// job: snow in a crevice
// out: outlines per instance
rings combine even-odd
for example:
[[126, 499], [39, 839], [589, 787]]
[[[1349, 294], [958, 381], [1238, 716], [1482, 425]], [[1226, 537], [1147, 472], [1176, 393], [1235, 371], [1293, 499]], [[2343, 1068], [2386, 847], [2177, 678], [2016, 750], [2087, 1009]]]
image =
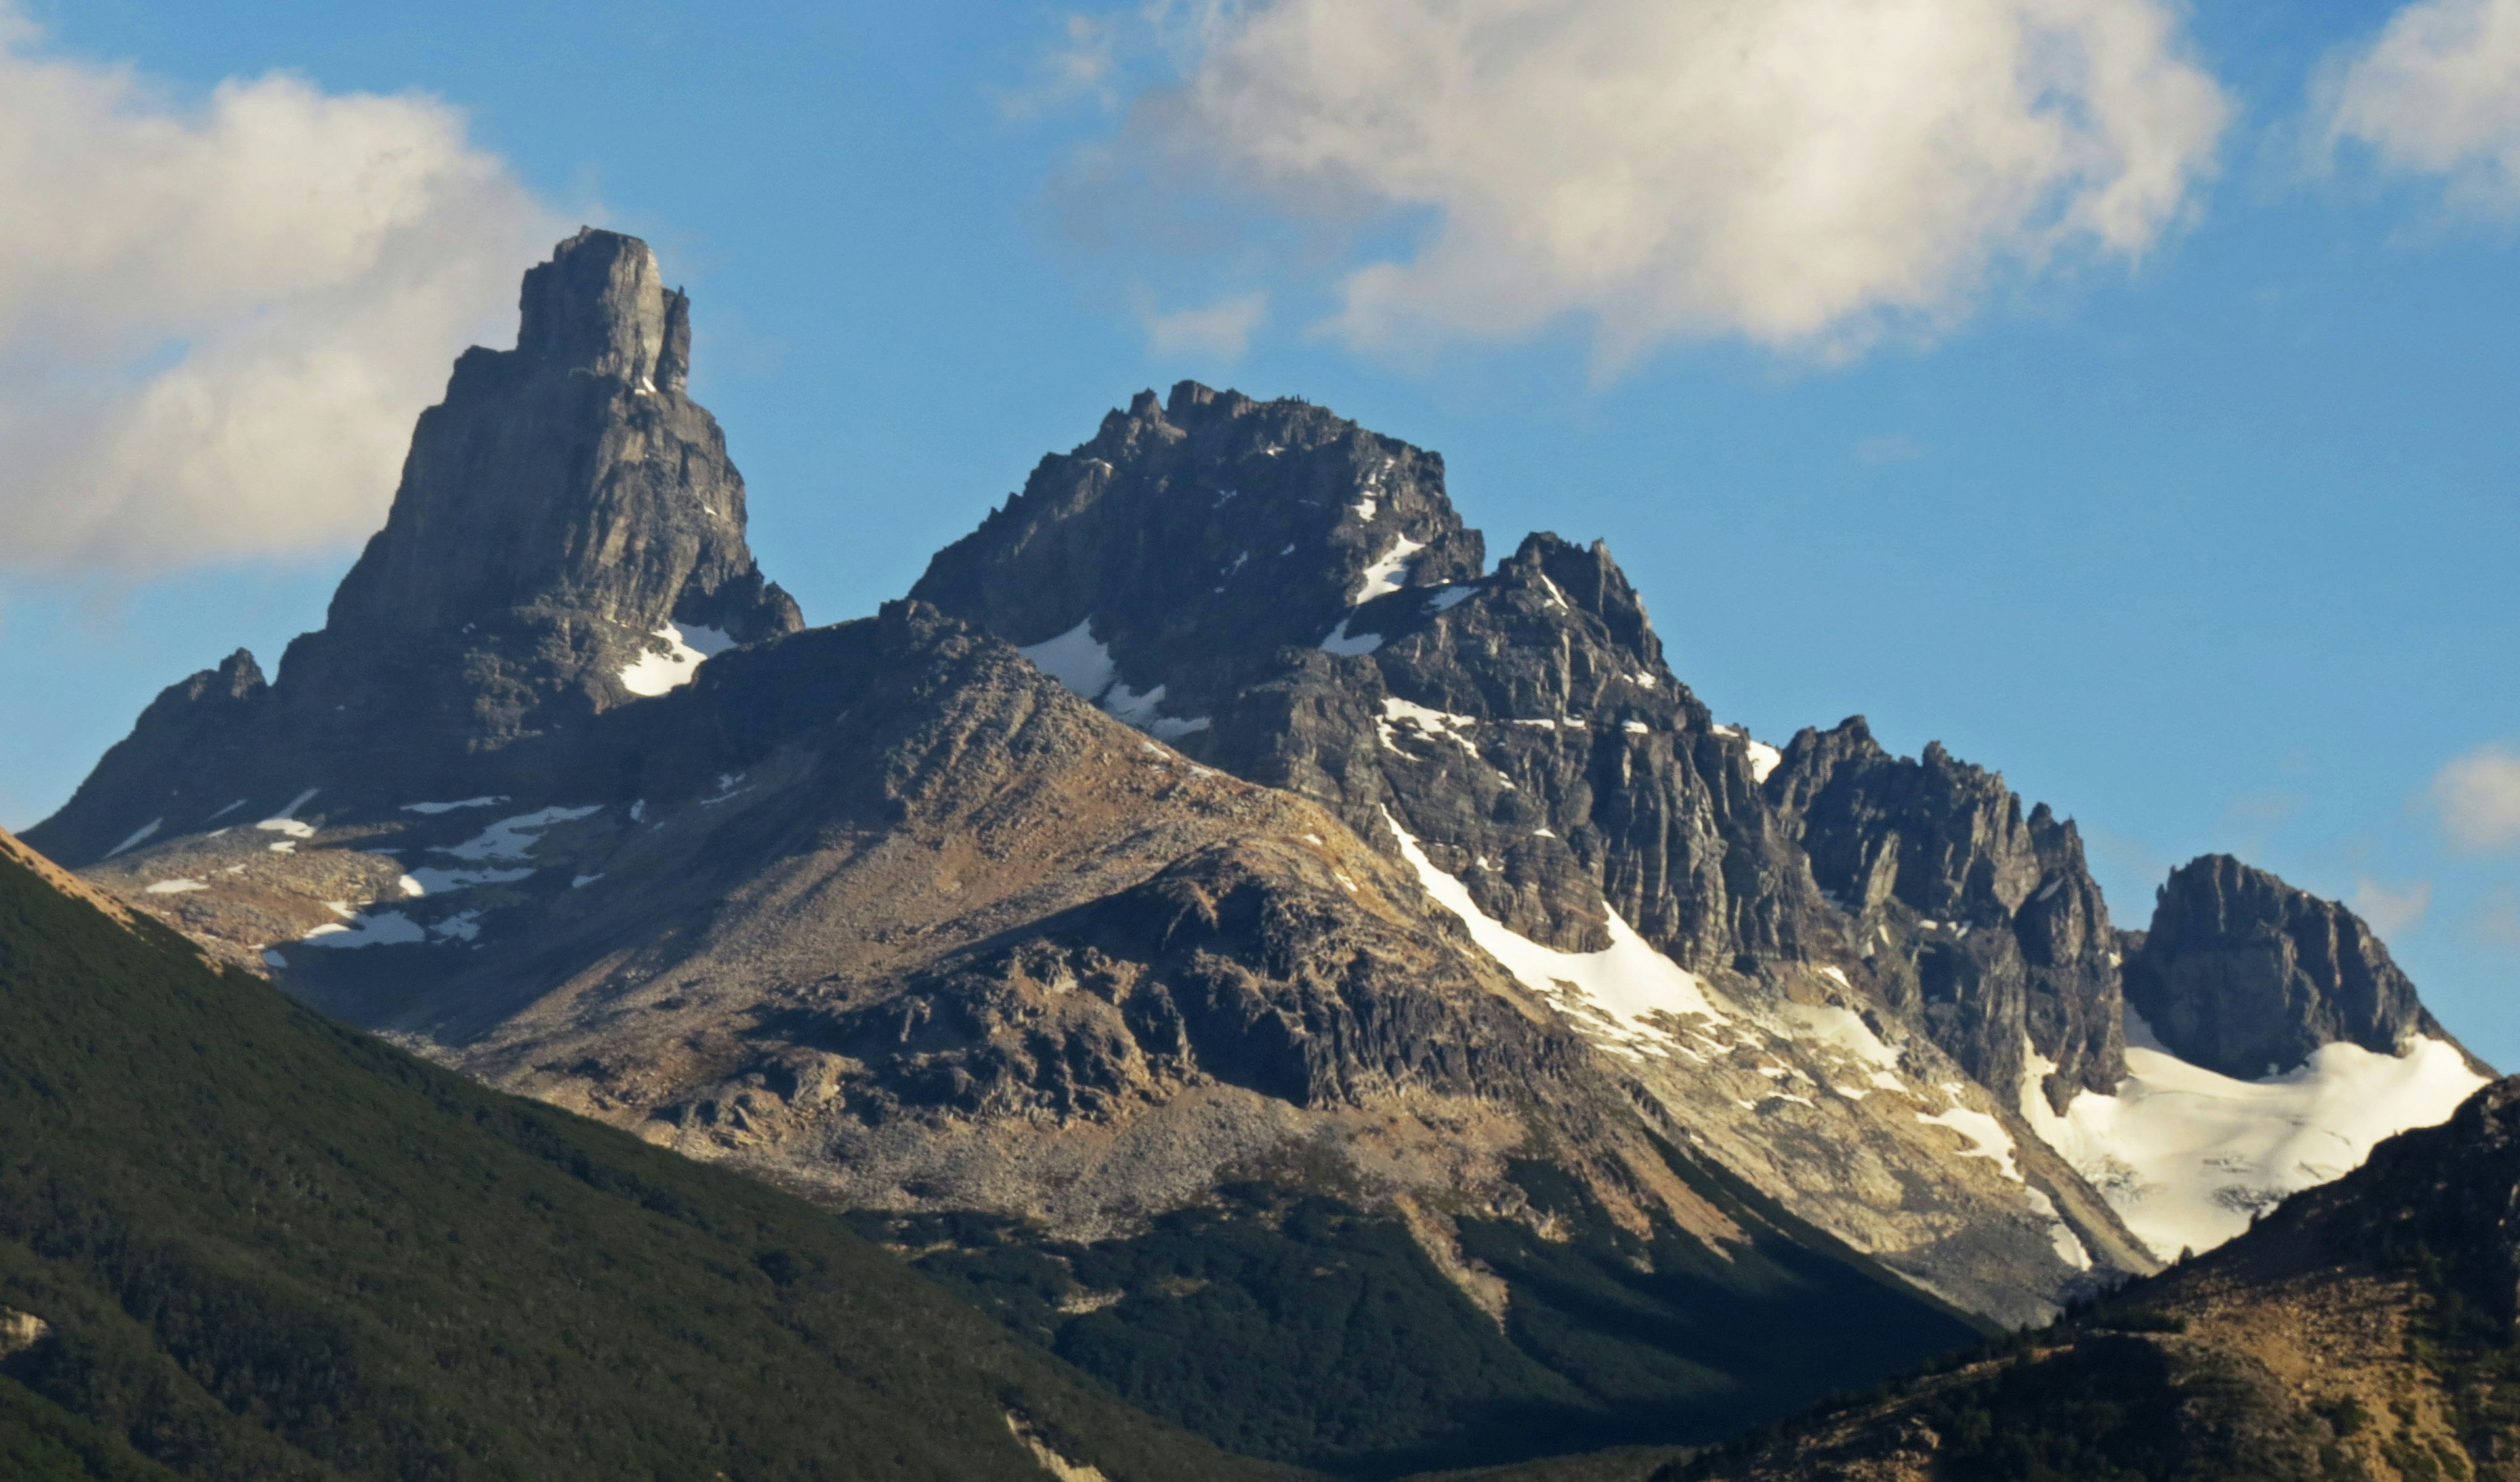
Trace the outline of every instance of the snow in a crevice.
[[667, 620], [652, 636], [667, 645], [663, 653], [649, 649], [617, 672], [620, 683], [635, 696], [653, 698], [692, 681], [702, 663], [736, 646], [732, 636], [722, 630], [697, 624], [680, 625]]
[[202, 821], [205, 824], [213, 822], [245, 806], [249, 799], [240, 798], [213, 813]]
[[436, 802], [423, 802], [401, 805], [400, 811], [404, 811], [432, 816], [448, 812], [495, 805], [510, 800], [505, 796], [481, 796], [463, 800]]
[[1485, 914], [1460, 880], [1436, 868], [1413, 835], [1385, 809], [1383, 817], [1427, 894], [1463, 922], [1475, 942], [1522, 985], [1631, 1058], [1642, 1058], [1645, 1051], [1683, 1049], [1677, 1031], [1693, 1019], [1722, 1023], [1729, 1019], [1705, 984], [1637, 934], [1616, 911], [1603, 907], [1612, 946], [1596, 953], [1569, 953], [1530, 941]]
[[1426, 548], [1425, 543], [1400, 536], [1396, 538], [1392, 546], [1364, 571], [1364, 585], [1350, 604], [1353, 607], [1401, 590], [1405, 584], [1412, 559]]
[[2080, 1273], [2092, 1270], [2092, 1262], [2087, 1249], [2072, 1229], [2063, 1219], [2052, 1199], [2045, 1190], [2030, 1186], [2026, 1190], [2033, 1211], [2048, 1222], [2050, 1244], [2061, 1262]]
[[[555, 806], [496, 822], [475, 836], [456, 845], [438, 847], [430, 851], [470, 862], [517, 862], [529, 856], [543, 831], [559, 824], [583, 819], [601, 811], [600, 804], [574, 808]], [[412, 874], [417, 877], [424, 873], [416, 870]]]
[[1017, 651], [1048, 676], [1115, 718], [1169, 742], [1211, 727], [1210, 717], [1171, 717], [1157, 713], [1166, 696], [1166, 686], [1160, 683], [1144, 692], [1136, 691], [1119, 678], [1116, 664], [1103, 644], [1093, 637], [1091, 617], [1053, 639]]
[[1754, 781], [1763, 785], [1781, 762], [1781, 753], [1777, 747], [1753, 740], [1745, 741]]
[[1439, 613], [1447, 611], [1476, 595], [1478, 588], [1473, 584], [1455, 584], [1436, 589], [1428, 602], [1427, 611]]
[[112, 858], [136, 847], [155, 835], [163, 825], [162, 817], [151, 821], [135, 831], [106, 854], [105, 858]]
[[2059, 1116], [2039, 1089], [2055, 1066], [2027, 1047], [2021, 1112], [2031, 1127], [2100, 1191], [2132, 1232], [2164, 1260], [2185, 1249], [2203, 1252], [2246, 1231], [2252, 1216], [2299, 1190], [2329, 1182], [2361, 1165], [2377, 1143], [2402, 1131], [2440, 1123], [2486, 1081], [2445, 1041], [2418, 1036], [2402, 1055], [2381, 1055], [2345, 1043], [2324, 1046], [2292, 1071], [2254, 1081], [2233, 1080], [2181, 1059], [2160, 1045], [2138, 1013], [2126, 1012], [2126, 1077], [2111, 1096], [2082, 1091]]
[[[313, 828], [295, 819], [294, 814], [314, 797], [320, 789], [308, 788], [297, 795], [280, 812], [255, 824], [256, 830], [283, 833], [292, 840], [310, 839], [316, 831]], [[292, 852], [280, 850], [278, 845], [273, 845], [275, 852]]]

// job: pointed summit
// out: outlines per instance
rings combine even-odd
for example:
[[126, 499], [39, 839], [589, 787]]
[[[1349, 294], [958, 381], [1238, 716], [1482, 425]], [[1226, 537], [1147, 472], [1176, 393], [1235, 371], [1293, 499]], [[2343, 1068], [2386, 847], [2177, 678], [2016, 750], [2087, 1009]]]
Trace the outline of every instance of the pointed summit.
[[30, 831], [30, 843], [77, 866], [106, 856], [136, 828], [121, 817], [161, 818], [169, 833], [214, 809], [270, 791], [280, 803], [312, 786], [334, 807], [384, 788], [466, 787], [480, 755], [579, 731], [600, 712], [657, 696], [692, 679], [709, 654], [801, 629], [796, 604], [761, 575], [745, 542], [745, 492], [714, 418], [686, 394], [691, 331], [687, 296], [665, 288], [652, 249], [635, 237], [587, 228], [523, 276], [518, 347], [469, 349], [456, 361], [443, 402], [422, 413], [388, 517], [336, 591], [325, 627], [293, 641], [271, 685], [244, 652], [161, 695], [59, 815]]
[[638, 239], [589, 228], [558, 246], [553, 258], [524, 275], [518, 346], [512, 351], [470, 350], [458, 361], [444, 401], [422, 415], [390, 516], [336, 594], [327, 632], [350, 635], [404, 634], [514, 623], [521, 612], [568, 612], [620, 625], [637, 644], [671, 623], [703, 626], [742, 642], [799, 627], [794, 604], [761, 578], [744, 542], [744, 491], [714, 419], [684, 394], [689, 351], [688, 298], [663, 288], [652, 251]]

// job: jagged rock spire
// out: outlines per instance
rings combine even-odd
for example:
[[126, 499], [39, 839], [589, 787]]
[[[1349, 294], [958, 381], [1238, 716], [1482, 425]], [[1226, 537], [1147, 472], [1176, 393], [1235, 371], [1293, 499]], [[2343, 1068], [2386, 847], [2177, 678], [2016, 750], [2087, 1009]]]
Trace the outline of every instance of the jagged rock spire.
[[714, 420], [685, 394], [690, 337], [687, 296], [664, 289], [652, 251], [639, 239], [589, 228], [559, 245], [552, 259], [525, 274], [517, 349], [471, 349], [457, 363], [444, 402], [423, 414], [388, 520], [342, 583], [332, 605], [330, 628], [353, 632], [438, 632], [526, 609], [557, 609], [615, 623], [644, 638], [668, 621], [704, 624], [745, 641], [799, 626], [792, 603], [762, 581], [744, 541], [744, 491]]

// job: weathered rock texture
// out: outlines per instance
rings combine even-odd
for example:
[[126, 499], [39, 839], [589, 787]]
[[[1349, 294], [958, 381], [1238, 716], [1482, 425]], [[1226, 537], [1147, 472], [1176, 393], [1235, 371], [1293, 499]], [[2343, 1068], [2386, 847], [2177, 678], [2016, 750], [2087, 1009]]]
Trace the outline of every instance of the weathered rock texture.
[[2323, 1045], [2348, 1042], [2379, 1054], [2400, 1054], [2415, 1035], [2450, 1040], [2368, 925], [2343, 906], [2312, 895], [2228, 856], [2208, 854], [2175, 871], [2160, 891], [2150, 927], [2127, 958], [2127, 999], [2166, 1047], [2184, 1059], [2243, 1080], [2293, 1069]]
[[689, 350], [688, 300], [662, 287], [652, 251], [637, 239], [588, 229], [526, 275], [518, 348], [469, 350], [458, 360], [443, 402], [423, 413], [389, 516], [336, 593], [326, 628], [293, 641], [273, 684], [244, 651], [163, 693], [63, 810], [28, 834], [30, 844], [73, 866], [91, 864], [155, 817], [170, 833], [202, 823], [246, 792], [321, 790], [312, 813], [437, 796], [467, 784], [473, 756], [548, 733], [565, 733], [633, 696], [619, 676], [644, 653], [665, 651], [666, 623], [708, 627], [742, 643], [795, 630], [802, 624], [792, 600], [762, 578], [744, 542], [744, 492], [713, 418], [685, 394]]

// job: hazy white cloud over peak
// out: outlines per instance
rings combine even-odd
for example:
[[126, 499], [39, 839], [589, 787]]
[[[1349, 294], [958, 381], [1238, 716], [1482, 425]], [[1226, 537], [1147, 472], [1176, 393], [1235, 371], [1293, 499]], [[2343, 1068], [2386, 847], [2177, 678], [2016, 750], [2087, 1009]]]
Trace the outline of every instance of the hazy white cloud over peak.
[[545, 252], [559, 226], [497, 157], [469, 143], [462, 113], [429, 97], [331, 94], [289, 75], [228, 80], [199, 103], [179, 102], [129, 68], [47, 56], [23, 17], [0, 3], [0, 522], [10, 533], [0, 563], [46, 572], [160, 570], [207, 561], [324, 548], [354, 539], [381, 523], [415, 415], [440, 393], [452, 356], [472, 338], [512, 336], [517, 275]]
[[2337, 59], [2321, 88], [2327, 141], [2332, 145], [2350, 142], [2367, 147], [2378, 163], [2395, 171], [2443, 177], [2455, 203], [2498, 213], [2520, 212], [2520, 0], [2419, 0], [2399, 11], [2373, 41]]
[[1159, 356], [1195, 356], [1223, 363], [1236, 362], [1245, 353], [1251, 337], [1266, 318], [1268, 301], [1265, 293], [1253, 292], [1225, 297], [1212, 303], [1145, 315], [1149, 352]]
[[1142, 15], [1183, 64], [1180, 78], [1138, 99], [1127, 142], [1182, 178], [1220, 184], [1301, 218], [1398, 229], [1408, 245], [1347, 272], [1328, 330], [1369, 351], [1522, 336], [1562, 319], [1589, 323], [1611, 364], [1675, 338], [1719, 336], [1822, 354], [1858, 346], [1885, 331], [1942, 326], [1966, 313], [1993, 278], [2090, 257], [2138, 259], [2181, 214], [2210, 163], [2228, 110], [2219, 85], [2185, 58], [2175, 8], [2160, 0], [1248, 0], [1240, 4], [1156, 5]]
[[2427, 915], [2433, 893], [2432, 881], [2422, 879], [2401, 887], [2393, 887], [2366, 877], [2358, 877], [2356, 887], [2347, 904], [2385, 940], [2410, 930]]
[[2453, 841], [2468, 848], [2489, 849], [2520, 844], [2520, 752], [2490, 743], [2452, 761], [2437, 774], [2430, 792], [2444, 828]]

